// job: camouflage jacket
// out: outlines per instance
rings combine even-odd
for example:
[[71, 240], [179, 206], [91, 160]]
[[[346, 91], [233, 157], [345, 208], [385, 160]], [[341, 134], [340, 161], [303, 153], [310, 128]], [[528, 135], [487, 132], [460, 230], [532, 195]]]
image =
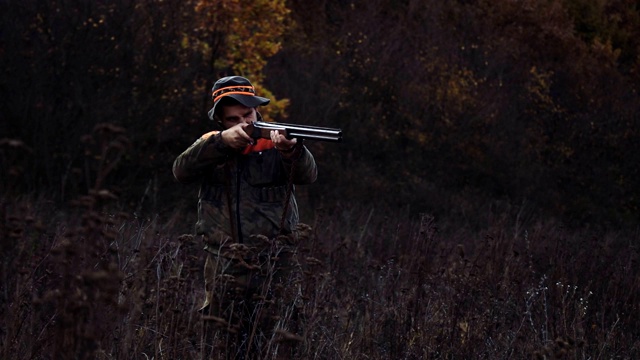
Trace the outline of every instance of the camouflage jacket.
[[[250, 235], [258, 234], [270, 237], [278, 235], [290, 176], [293, 184], [308, 184], [316, 181], [317, 171], [315, 161], [311, 153], [303, 146], [295, 163], [282, 157], [269, 139], [259, 139], [255, 144], [240, 151], [234, 150], [223, 143], [220, 132], [214, 131], [202, 136], [176, 158], [173, 164], [173, 174], [180, 183], [200, 182], [198, 209], [198, 220], [196, 224], [196, 233], [204, 236], [207, 246], [228, 241], [236, 232], [239, 242], [247, 241]], [[283, 232], [290, 233], [295, 229], [299, 218], [297, 204], [292, 192]], [[232, 226], [236, 228], [233, 232]]]

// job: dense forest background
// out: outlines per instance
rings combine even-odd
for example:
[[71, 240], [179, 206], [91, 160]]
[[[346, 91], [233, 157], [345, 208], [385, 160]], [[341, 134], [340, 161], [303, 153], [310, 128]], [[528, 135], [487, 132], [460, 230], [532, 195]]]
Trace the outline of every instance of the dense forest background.
[[[36, 1], [0, 0], [0, 325], [0, 359], [197, 359], [229, 358], [207, 340], [215, 321], [197, 312], [203, 296], [202, 241], [193, 235], [198, 187], [178, 185], [170, 172], [174, 158], [212, 126], [205, 114], [211, 106], [210, 90], [217, 77], [233, 74], [246, 75], [272, 103], [260, 111], [269, 120], [343, 128], [343, 143], [307, 142], [320, 168], [316, 184], [295, 188], [304, 223], [311, 225], [297, 246], [296, 300], [278, 303], [283, 331], [268, 339], [268, 359], [282, 358], [279, 344], [296, 341], [295, 359], [638, 359], [640, 354], [640, 279], [638, 153], [640, 134], [640, 6], [636, 0], [353, 0], [186, 0]], [[296, 334], [287, 323], [294, 312], [299, 313]]]
[[319, 183], [299, 192], [315, 209], [346, 201], [364, 206], [403, 208], [474, 221], [474, 213], [492, 206], [511, 206], [531, 214], [558, 217], [573, 224], [633, 224], [639, 214], [637, 150], [639, 144], [640, 14], [636, 0], [471, 1], [257, 1], [246, 3], [235, 0], [187, 1], [0, 1], [1, 100], [0, 151], [3, 169], [0, 186], [5, 195], [37, 194], [61, 204], [90, 191], [108, 190], [122, 208], [149, 214], [192, 207], [193, 191], [176, 184], [170, 171], [173, 158], [212, 126], [205, 117], [210, 104], [209, 89], [218, 77], [237, 73], [251, 78], [274, 104], [263, 110], [268, 119], [342, 128], [345, 135], [343, 144], [309, 143], [321, 167]]

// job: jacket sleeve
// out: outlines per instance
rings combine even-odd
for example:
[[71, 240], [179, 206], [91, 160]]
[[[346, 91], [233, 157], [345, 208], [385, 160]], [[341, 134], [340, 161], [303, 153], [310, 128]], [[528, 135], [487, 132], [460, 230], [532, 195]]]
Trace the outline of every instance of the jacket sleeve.
[[233, 150], [224, 144], [221, 137], [221, 133], [217, 131], [213, 131], [205, 134], [195, 141], [192, 145], [176, 158], [173, 164], [173, 173], [175, 178], [181, 183], [190, 183], [201, 177], [210, 166], [215, 166], [226, 162], [233, 153]]
[[290, 160], [283, 159], [285, 170], [287, 174], [290, 173], [293, 165], [293, 183], [299, 185], [310, 184], [316, 181], [317, 177], [317, 167], [313, 156], [306, 146], [303, 146], [300, 154], [295, 163]]

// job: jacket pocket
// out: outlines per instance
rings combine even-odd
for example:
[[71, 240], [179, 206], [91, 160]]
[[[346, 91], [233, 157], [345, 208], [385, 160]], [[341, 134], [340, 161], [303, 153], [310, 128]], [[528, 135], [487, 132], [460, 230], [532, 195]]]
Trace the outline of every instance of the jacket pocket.
[[207, 201], [213, 204], [218, 207], [222, 206], [223, 196], [226, 196], [225, 193], [226, 190], [224, 186], [217, 186], [205, 183], [201, 188], [200, 194], [199, 198], [203, 200]]
[[273, 187], [266, 187], [256, 188], [259, 198], [260, 202], [265, 203], [282, 203], [286, 196], [286, 186], [275, 186]]

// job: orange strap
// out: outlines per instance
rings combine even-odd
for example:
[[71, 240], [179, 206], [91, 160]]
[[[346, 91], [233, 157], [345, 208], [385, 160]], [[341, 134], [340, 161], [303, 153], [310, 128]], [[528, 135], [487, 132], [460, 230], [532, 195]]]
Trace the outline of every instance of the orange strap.
[[[250, 145], [244, 148], [242, 152], [243, 156], [253, 152], [259, 152], [271, 149], [275, 147], [274, 143], [270, 139], [258, 138], [254, 145]], [[217, 135], [221, 131], [212, 131], [202, 135], [201, 138], [203, 140], [207, 140], [209, 137]]]
[[271, 149], [275, 147], [275, 146], [271, 140], [269, 139], [259, 138], [254, 145], [250, 145], [245, 148], [242, 152], [243, 156], [253, 152], [259, 152]]

